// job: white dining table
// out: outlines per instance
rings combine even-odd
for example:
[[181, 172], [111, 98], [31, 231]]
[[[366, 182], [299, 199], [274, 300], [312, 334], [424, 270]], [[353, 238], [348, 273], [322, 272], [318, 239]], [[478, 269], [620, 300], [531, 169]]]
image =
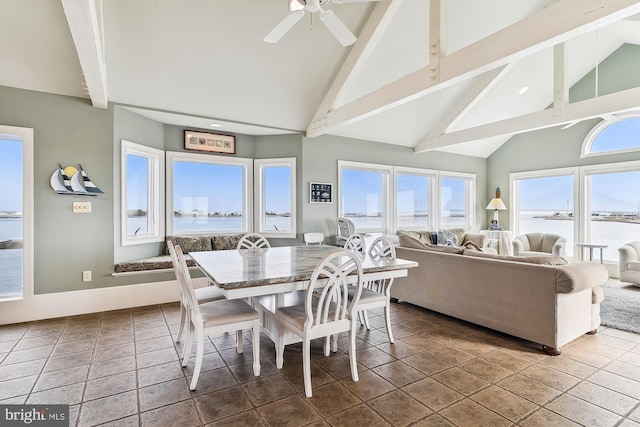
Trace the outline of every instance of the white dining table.
[[[302, 303], [304, 296], [303, 292], [308, 286], [313, 270], [325, 255], [342, 248], [324, 246], [295, 246], [240, 250], [199, 251], [189, 253], [196, 264], [215, 286], [219, 287], [227, 299], [246, 298], [261, 314], [263, 331], [276, 343], [278, 335], [278, 326], [275, 316], [278, 307]], [[362, 262], [365, 280], [375, 280], [407, 276], [409, 268], [418, 267], [418, 262], [397, 258], [373, 257], [363, 253]], [[292, 335], [285, 337], [285, 343], [290, 343], [300, 341]]]

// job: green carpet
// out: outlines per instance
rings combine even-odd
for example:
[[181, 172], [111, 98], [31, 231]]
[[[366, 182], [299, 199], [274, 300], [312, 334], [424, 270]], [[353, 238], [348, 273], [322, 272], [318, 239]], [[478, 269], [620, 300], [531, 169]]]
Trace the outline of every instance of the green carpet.
[[603, 285], [604, 295], [604, 300], [601, 304], [601, 324], [615, 329], [640, 333], [640, 288], [632, 284], [610, 280], [607, 284]]

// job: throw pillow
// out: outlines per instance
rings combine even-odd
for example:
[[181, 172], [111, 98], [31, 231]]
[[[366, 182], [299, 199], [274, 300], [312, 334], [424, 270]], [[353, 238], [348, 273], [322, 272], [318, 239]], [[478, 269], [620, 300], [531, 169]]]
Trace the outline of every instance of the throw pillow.
[[468, 240], [469, 241], [464, 241], [461, 246], [465, 247], [465, 248], [474, 250], [478, 251], [482, 251], [482, 250], [475, 242]]
[[459, 244], [464, 241], [469, 239], [465, 239], [465, 235], [466, 233], [464, 229], [462, 228], [451, 228], [447, 230], [454, 234], [458, 243]]
[[455, 234], [448, 230], [444, 229], [437, 231], [437, 244], [440, 245], [453, 246], [457, 246], [457, 238]]

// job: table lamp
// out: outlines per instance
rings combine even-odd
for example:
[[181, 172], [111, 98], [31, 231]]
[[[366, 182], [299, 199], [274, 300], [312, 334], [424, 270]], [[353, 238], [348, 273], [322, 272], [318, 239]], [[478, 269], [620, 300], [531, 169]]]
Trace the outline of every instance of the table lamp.
[[496, 197], [492, 199], [485, 209], [489, 210], [493, 208], [494, 212], [493, 220], [491, 222], [491, 229], [502, 229], [499, 225], [499, 210], [506, 210], [507, 208], [503, 201], [501, 200], [500, 195], [500, 190], [499, 186], [496, 190]]

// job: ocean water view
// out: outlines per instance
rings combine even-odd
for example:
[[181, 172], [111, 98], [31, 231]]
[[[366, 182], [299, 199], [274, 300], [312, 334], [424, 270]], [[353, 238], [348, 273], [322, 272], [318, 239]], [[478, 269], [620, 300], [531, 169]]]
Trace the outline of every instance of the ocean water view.
[[[20, 297], [22, 294], [22, 259], [23, 249], [0, 249], [0, 299]], [[0, 218], [0, 242], [11, 240], [22, 240], [22, 218]]]

